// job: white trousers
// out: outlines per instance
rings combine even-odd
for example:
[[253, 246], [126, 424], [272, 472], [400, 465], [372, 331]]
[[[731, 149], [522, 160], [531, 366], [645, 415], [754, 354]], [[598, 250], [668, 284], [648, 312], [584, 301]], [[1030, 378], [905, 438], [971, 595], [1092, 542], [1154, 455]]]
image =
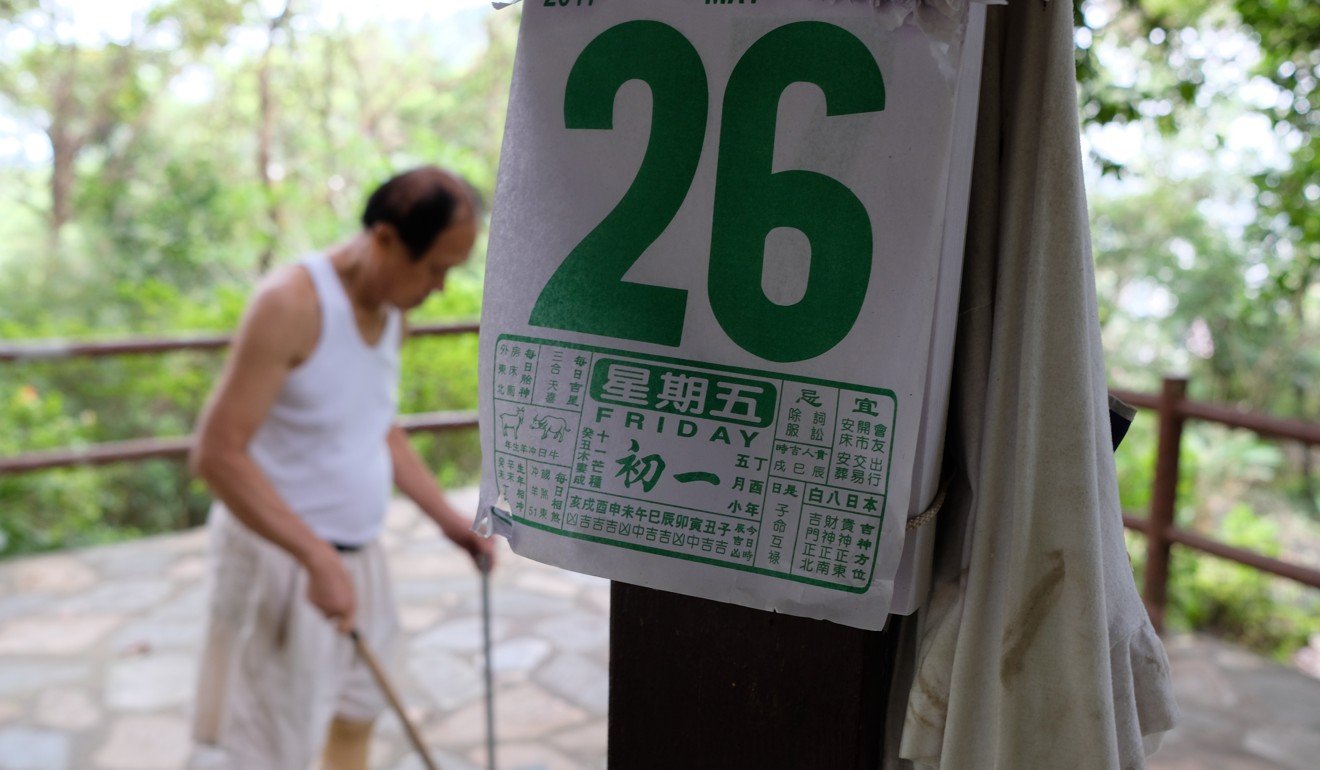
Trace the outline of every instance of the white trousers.
[[[288, 553], [248, 529], [220, 504], [214, 505], [210, 517], [213, 579], [207, 636], [200, 668], [193, 728], [194, 739], [208, 750], [204, 766], [248, 770], [303, 770], [320, 755], [332, 717], [361, 722], [373, 720], [388, 704], [349, 640], [306, 599], [308, 574]], [[400, 635], [397, 611], [382, 547], [377, 541], [355, 552], [341, 554], [356, 591], [356, 625], [368, 645], [389, 665], [397, 656]]]

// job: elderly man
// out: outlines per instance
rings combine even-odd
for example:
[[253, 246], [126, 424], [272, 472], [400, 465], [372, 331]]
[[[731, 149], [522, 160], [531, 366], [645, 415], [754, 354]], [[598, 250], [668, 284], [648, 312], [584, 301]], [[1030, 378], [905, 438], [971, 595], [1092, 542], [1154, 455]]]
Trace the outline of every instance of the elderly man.
[[405, 336], [405, 312], [443, 288], [447, 272], [467, 260], [478, 232], [476, 205], [468, 187], [452, 174], [430, 166], [402, 173], [381, 185], [368, 199], [360, 232], [346, 242], [275, 272], [262, 283], [248, 308], [220, 380], [201, 417], [191, 464], [218, 499], [210, 517], [216, 567], [194, 728], [197, 742], [215, 747], [227, 766], [249, 770], [304, 770], [322, 751], [324, 769], [365, 770], [372, 722], [386, 704], [345, 633], [355, 628], [372, 648], [390, 652], [398, 638], [397, 614], [379, 539], [393, 483], [479, 564], [491, 553], [491, 542], [471, 533], [468, 520], [453, 509], [395, 421], [400, 345]]

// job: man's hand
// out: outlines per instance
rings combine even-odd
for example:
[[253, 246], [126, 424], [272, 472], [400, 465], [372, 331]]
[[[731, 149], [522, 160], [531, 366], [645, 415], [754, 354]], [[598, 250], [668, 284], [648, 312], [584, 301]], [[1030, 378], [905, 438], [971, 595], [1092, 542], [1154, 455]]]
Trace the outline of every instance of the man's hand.
[[328, 548], [306, 563], [309, 579], [307, 594], [309, 601], [335, 623], [340, 631], [346, 633], [354, 628], [356, 600], [353, 584], [341, 558], [332, 548]]
[[446, 527], [442, 526], [442, 530], [449, 539], [469, 554], [479, 569], [489, 570], [493, 569], [495, 561], [495, 539], [483, 537], [474, 532], [460, 521], [458, 526]]
[[449, 504], [434, 477], [411, 446], [406, 433], [396, 425], [391, 429], [387, 439], [393, 465], [395, 483], [406, 495], [416, 503], [423, 513], [437, 523], [446, 537], [468, 553], [473, 559], [479, 569], [488, 570], [494, 566], [494, 538], [484, 538], [471, 531], [471, 519], [457, 511]]

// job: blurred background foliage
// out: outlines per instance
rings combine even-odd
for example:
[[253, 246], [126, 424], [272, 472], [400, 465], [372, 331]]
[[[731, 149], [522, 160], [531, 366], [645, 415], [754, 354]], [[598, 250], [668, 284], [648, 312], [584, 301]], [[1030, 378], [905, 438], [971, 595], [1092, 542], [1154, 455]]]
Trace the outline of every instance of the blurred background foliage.
[[[255, 280], [272, 266], [349, 236], [366, 191], [397, 169], [428, 161], [459, 169], [491, 200], [518, 24], [517, 9], [495, 13], [475, 2], [432, 13], [445, 3], [356, 4], [331, 0], [0, 0], [0, 339], [105, 339], [230, 331]], [[1193, 397], [1311, 421], [1320, 417], [1320, 160], [1317, 155], [1320, 5], [1310, 0], [1088, 0], [1075, 2], [1077, 65], [1102, 325], [1113, 386], [1153, 392], [1164, 374], [1187, 374]], [[217, 354], [177, 354], [83, 361], [0, 364], [0, 455], [187, 432], [220, 364]], [[1320, 565], [1320, 491], [1315, 480], [1316, 452], [1193, 423], [1184, 442], [1179, 525], [1302, 564]], [[178, 463], [162, 462], [0, 477], [0, 556], [74, 546], [194, 525], [205, 517], [206, 495]], [[1285, 659], [1320, 631], [1320, 603], [1313, 592], [1207, 557], [1182, 552], [1175, 558], [1169, 621], [1176, 627], [1207, 629]], [[402, 407], [405, 412], [476, 407], [476, 339], [414, 340], [405, 350]], [[1142, 414], [1118, 454], [1122, 502], [1134, 514], [1147, 509], [1154, 465], [1154, 417]], [[447, 485], [472, 483], [479, 467], [477, 436], [469, 433], [414, 439]], [[480, 312], [483, 243], [472, 261], [413, 320], [474, 319]], [[1130, 536], [1139, 575], [1140, 536]]]
[[[351, 236], [367, 192], [395, 171], [420, 163], [437, 163], [460, 171], [489, 200], [493, 192], [518, 20], [517, 10], [495, 14], [475, 3], [399, 3], [394, 15], [373, 13], [359, 4], [241, 0], [121, 0], [109, 3], [0, 1], [0, 290], [0, 339], [103, 339], [230, 331], [258, 277], [276, 265]], [[178, 354], [0, 365], [0, 455], [126, 439], [186, 435], [219, 369], [219, 354]], [[0, 478], [0, 554], [8, 555], [87, 544], [195, 525], [204, 519], [209, 499], [180, 462], [155, 462]], [[415, 340], [405, 351], [401, 410], [408, 412], [476, 408], [476, 337]], [[472, 262], [453, 275], [447, 290], [414, 313], [413, 323], [478, 317], [485, 246], [481, 242]], [[417, 436], [416, 443], [447, 484], [472, 483], [480, 461], [477, 436]]]
[[[1091, 161], [1088, 182], [1101, 321], [1113, 386], [1154, 393], [1168, 373], [1188, 376], [1190, 397], [1303, 420], [1320, 420], [1320, 160], [1316, 155], [1320, 123], [1320, 5], [1310, 0], [1089, 0], [1074, 4], [1083, 143]], [[1184, 434], [1177, 525], [1232, 544], [1310, 567], [1320, 566], [1320, 491], [1315, 480], [1318, 453], [1293, 443], [1259, 439], [1250, 433], [1192, 421]], [[1175, 546], [1170, 583], [1169, 622], [1172, 628], [1208, 630], [1286, 661], [1311, 642], [1310, 661], [1320, 652], [1320, 598], [1315, 590]], [[1155, 462], [1155, 415], [1143, 412], [1117, 455], [1122, 503], [1127, 512], [1143, 515], [1149, 507]], [[1145, 539], [1129, 534], [1130, 551], [1140, 578]]]

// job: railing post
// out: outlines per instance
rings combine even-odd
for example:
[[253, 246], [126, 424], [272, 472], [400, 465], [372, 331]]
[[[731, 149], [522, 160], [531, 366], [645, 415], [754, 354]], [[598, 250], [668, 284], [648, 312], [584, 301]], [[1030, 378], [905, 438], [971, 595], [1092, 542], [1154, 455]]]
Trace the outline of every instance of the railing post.
[[1147, 608], [1156, 631], [1163, 633], [1170, 559], [1170, 541], [1168, 534], [1174, 525], [1179, 477], [1179, 458], [1183, 424], [1182, 403], [1186, 397], [1187, 382], [1185, 378], [1166, 377], [1163, 381], [1158, 406], [1158, 438], [1156, 467], [1153, 485], [1149, 525], [1147, 532], [1147, 553], [1144, 576], [1144, 591]]

